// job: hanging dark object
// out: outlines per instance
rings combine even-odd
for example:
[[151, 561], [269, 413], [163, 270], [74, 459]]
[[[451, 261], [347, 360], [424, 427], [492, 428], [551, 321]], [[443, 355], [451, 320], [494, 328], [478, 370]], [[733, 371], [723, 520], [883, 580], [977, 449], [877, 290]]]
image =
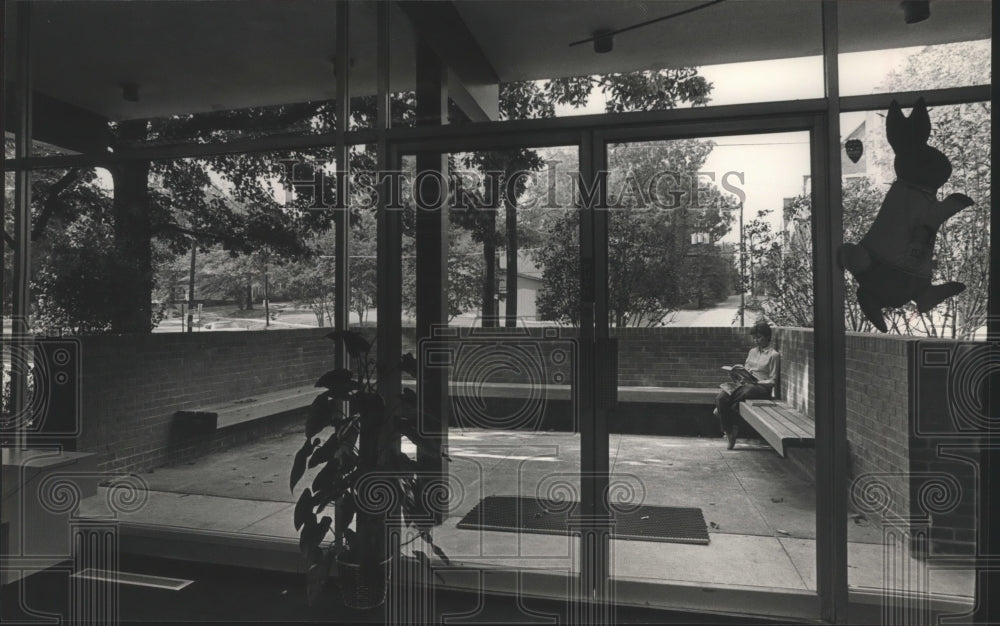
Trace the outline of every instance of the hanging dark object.
[[845, 151], [849, 159], [854, 163], [858, 162], [864, 151], [862, 142], [858, 139], [850, 139], [845, 144]]
[[894, 165], [897, 178], [888, 191], [874, 221], [860, 242], [842, 244], [837, 251], [838, 266], [852, 273], [858, 283], [857, 300], [866, 318], [881, 332], [888, 332], [882, 309], [899, 307], [913, 300], [919, 313], [926, 313], [948, 298], [959, 294], [967, 287], [956, 280], [933, 285], [933, 250], [939, 227], [951, 216], [974, 204], [972, 199], [962, 193], [953, 193], [939, 201], [936, 193], [952, 175], [952, 165], [943, 153], [927, 144], [931, 131], [931, 123], [924, 98], [919, 98], [908, 119], [895, 100], [890, 104], [886, 121], [886, 136], [895, 156]]
[[598, 30], [590, 37], [571, 42], [570, 47], [580, 45], [585, 43], [594, 42], [595, 52], [600, 53], [610, 52], [613, 47], [613, 36], [619, 34], [701, 10], [725, 1], [726, 0], [709, 0], [708, 2], [666, 15], [648, 20], [625, 27], [612, 30], [606, 29]]
[[929, 0], [905, 0], [900, 3], [904, 13], [904, 20], [906, 24], [912, 24], [921, 22], [929, 18], [930, 14], [930, 4]]

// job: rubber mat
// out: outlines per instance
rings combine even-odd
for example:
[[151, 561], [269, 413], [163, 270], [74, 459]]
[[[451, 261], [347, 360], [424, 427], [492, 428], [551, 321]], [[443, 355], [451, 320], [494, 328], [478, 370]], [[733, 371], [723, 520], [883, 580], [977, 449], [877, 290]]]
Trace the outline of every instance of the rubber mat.
[[[488, 496], [479, 502], [458, 524], [457, 528], [512, 532], [567, 535], [571, 533], [570, 525], [579, 504], [571, 501], [556, 501], [517, 496]], [[702, 510], [698, 508], [645, 505], [619, 505], [613, 513], [612, 538], [619, 539], [708, 545], [710, 540]]]

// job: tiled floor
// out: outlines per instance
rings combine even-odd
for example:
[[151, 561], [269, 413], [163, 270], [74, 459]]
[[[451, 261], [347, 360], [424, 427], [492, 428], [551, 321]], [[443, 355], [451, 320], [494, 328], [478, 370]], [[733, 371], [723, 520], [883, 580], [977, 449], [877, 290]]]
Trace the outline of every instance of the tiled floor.
[[[612, 497], [645, 504], [700, 507], [708, 524], [711, 542], [704, 545], [612, 540], [613, 575], [625, 579], [806, 590], [815, 590], [815, 485], [765, 444], [741, 440], [735, 451], [726, 450], [724, 440], [626, 435], [611, 435]], [[486, 495], [566, 496], [578, 500], [580, 451], [578, 434], [455, 430], [450, 436], [451, 515], [433, 534], [453, 562], [504, 567], [539, 568], [570, 572], [578, 568], [577, 541], [564, 536], [471, 531], [455, 528], [461, 517]], [[301, 489], [310, 484], [309, 473], [292, 492], [288, 487], [288, 470], [303, 435], [295, 430], [194, 461], [141, 474], [149, 489], [148, 503], [137, 512], [121, 517], [127, 522], [196, 528], [266, 537], [296, 538], [291, 511]], [[899, 564], [886, 560], [880, 529], [865, 519], [848, 519], [850, 585], [880, 590], [887, 584], [886, 571], [900, 571]], [[935, 593], [957, 596], [972, 596], [972, 572], [935, 570], [923, 578]], [[98, 514], [102, 506], [100, 494], [87, 503], [88, 514]], [[923, 571], [916, 561], [905, 559], [909, 571]]]

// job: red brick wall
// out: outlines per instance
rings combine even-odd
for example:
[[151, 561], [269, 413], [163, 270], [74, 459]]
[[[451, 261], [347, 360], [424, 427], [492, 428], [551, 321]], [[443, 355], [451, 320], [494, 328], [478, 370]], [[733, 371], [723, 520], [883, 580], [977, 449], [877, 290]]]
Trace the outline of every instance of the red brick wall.
[[631, 328], [615, 329], [611, 334], [619, 338], [619, 384], [625, 386], [706, 387], [716, 387], [728, 378], [721, 366], [745, 362], [748, 350], [754, 346], [747, 330], [736, 328], [706, 328]]
[[[141, 470], [194, 457], [229, 445], [258, 438], [294, 423], [298, 420], [264, 420], [225, 429], [208, 438], [178, 440], [172, 429], [174, 412], [315, 382], [333, 363], [333, 344], [324, 337], [329, 328], [262, 332], [169, 333], [140, 336], [81, 336], [83, 429], [77, 449], [100, 453], [103, 469]], [[721, 328], [619, 329], [620, 385], [681, 386], [714, 386], [724, 379], [721, 364], [742, 362], [750, 343], [745, 331]], [[414, 328], [403, 328], [403, 352], [416, 352]], [[543, 329], [532, 329], [532, 334], [540, 334]], [[502, 371], [493, 381], [504, 379]], [[506, 374], [515, 381], [517, 374]]]
[[1000, 349], [984, 343], [923, 340], [916, 343], [911, 356], [913, 380], [909, 390], [915, 418], [910, 431], [909, 446], [910, 468], [914, 476], [910, 488], [913, 515], [930, 516], [932, 548], [937, 552], [968, 555], [974, 553], [977, 527], [976, 504], [979, 463], [978, 452], [985, 443], [981, 435], [989, 420], [986, 394], [988, 380], [1000, 359]]
[[[852, 485], [855, 508], [860, 508], [861, 488], [875, 478], [891, 492], [889, 515], [893, 518], [929, 522], [933, 552], [966, 553], [975, 547], [975, 465], [943, 455], [941, 445], [976, 444], [974, 427], [958, 433], [956, 424], [963, 422], [955, 410], [963, 404], [955, 400], [956, 372], [968, 379], [961, 364], [984, 360], [979, 353], [986, 348], [984, 344], [883, 335], [848, 333], [845, 340], [847, 431], [850, 456], [849, 465], [850, 477], [858, 482]], [[803, 412], [815, 416], [813, 334], [809, 329], [781, 328], [776, 333], [776, 346], [782, 355], [782, 398]]]
[[332, 343], [323, 337], [330, 330], [310, 329], [267, 332], [170, 333], [130, 336], [101, 335], [81, 337], [82, 391], [82, 432], [78, 444], [78, 450], [100, 453], [103, 469], [127, 470], [146, 469], [262, 434], [263, 424], [221, 431], [212, 441], [190, 442], [178, 446], [171, 430], [174, 412], [267, 392], [311, 383], [332, 366]]

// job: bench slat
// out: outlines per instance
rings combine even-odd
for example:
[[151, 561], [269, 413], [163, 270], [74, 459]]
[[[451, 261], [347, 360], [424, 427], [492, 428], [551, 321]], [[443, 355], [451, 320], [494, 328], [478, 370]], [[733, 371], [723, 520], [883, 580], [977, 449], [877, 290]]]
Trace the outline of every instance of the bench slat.
[[782, 457], [786, 457], [786, 448], [790, 446], [814, 446], [814, 425], [809, 418], [782, 402], [767, 400], [750, 400], [739, 404], [740, 414]]
[[260, 394], [238, 400], [215, 404], [200, 408], [176, 412], [174, 418], [184, 420], [201, 420], [214, 415], [215, 421], [214, 429], [220, 429], [290, 411], [308, 407], [322, 390], [312, 385], [305, 385], [279, 391]]
[[757, 411], [755, 415], [762, 426], [773, 434], [777, 441], [780, 441], [779, 447], [783, 447], [785, 441], [799, 438], [799, 434], [789, 428], [780, 417], [775, 416], [773, 411], [769, 411], [765, 409]]
[[773, 407], [774, 412], [779, 415], [791, 426], [805, 434], [813, 437], [814, 431], [814, 421], [810, 419], [796, 410], [786, 405], [783, 407]]
[[813, 436], [812, 430], [807, 430], [802, 424], [796, 415], [790, 413], [773, 407], [760, 407], [768, 417], [780, 424], [789, 432], [790, 436], [800, 438], [804, 437], [808, 438]]
[[[176, 412], [174, 418], [193, 428], [194, 433], [204, 433], [279, 414], [308, 407], [321, 390], [311, 384], [288, 389], [260, 394], [249, 397]], [[488, 383], [471, 384], [450, 380], [450, 392], [454, 395], [475, 395], [481, 398], [501, 398], [524, 399], [535, 397], [550, 400], [569, 400], [572, 387], [568, 385], [533, 385], [525, 383]], [[618, 401], [666, 404], [712, 404], [718, 392], [716, 388], [626, 386], [618, 388]], [[404, 388], [415, 388], [415, 381], [405, 380], [401, 382]]]

